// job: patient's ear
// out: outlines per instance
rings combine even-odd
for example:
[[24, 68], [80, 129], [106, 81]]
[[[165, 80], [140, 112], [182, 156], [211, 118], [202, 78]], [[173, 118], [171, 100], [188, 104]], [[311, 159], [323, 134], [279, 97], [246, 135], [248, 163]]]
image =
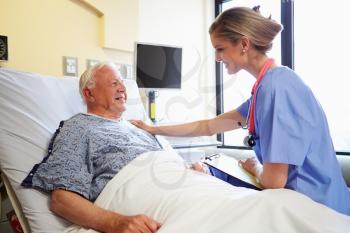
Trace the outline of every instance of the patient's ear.
[[90, 89], [88, 88], [84, 88], [83, 90], [83, 94], [86, 101], [87, 102], [94, 102], [95, 100], [95, 99]]

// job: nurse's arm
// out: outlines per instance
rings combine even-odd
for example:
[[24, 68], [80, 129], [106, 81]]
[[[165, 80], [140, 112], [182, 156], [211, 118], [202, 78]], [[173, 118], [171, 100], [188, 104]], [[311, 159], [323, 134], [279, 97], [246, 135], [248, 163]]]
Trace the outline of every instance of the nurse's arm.
[[240, 161], [241, 166], [250, 173], [256, 177], [257, 177], [261, 185], [265, 188], [273, 189], [276, 188], [284, 188], [287, 182], [288, 176], [288, 164], [276, 163], [264, 163], [262, 166], [257, 160], [255, 157], [251, 157], [253, 158], [250, 158], [245, 161]]
[[239, 128], [238, 122], [244, 125], [245, 119], [237, 110], [233, 110], [222, 114], [214, 118], [206, 120], [201, 120], [188, 123], [174, 125], [152, 126], [148, 125], [142, 121], [138, 120], [130, 120], [131, 123], [138, 127], [147, 131], [152, 134], [158, 135], [173, 136], [183, 137], [206, 136], [210, 136], [219, 133]]
[[280, 188], [284, 188], [287, 182], [288, 176], [288, 164], [274, 163], [265, 163], [261, 172], [258, 176], [258, 178], [261, 184], [264, 188], [275, 189]]

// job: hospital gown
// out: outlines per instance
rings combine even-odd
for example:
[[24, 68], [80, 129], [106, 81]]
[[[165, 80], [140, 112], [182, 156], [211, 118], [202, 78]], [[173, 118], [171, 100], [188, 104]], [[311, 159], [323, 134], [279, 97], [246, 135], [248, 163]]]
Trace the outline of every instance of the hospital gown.
[[46, 191], [51, 191], [55, 189], [60, 188], [77, 193], [92, 201], [94, 201], [108, 182], [126, 165], [132, 160], [144, 152], [160, 150], [161, 147], [156, 138], [150, 134], [142, 130], [137, 128], [125, 120], [115, 121], [93, 115], [80, 113], [74, 116], [66, 121], [62, 122], [52, 139], [48, 151], [48, 156], [39, 164], [35, 165], [33, 169], [28, 176], [22, 183], [23, 186], [37, 188]]
[[[289, 165], [287, 183], [285, 187], [305, 194], [314, 200], [338, 211], [344, 214], [350, 215], [350, 193], [342, 176], [340, 167], [337, 161], [325, 113], [311, 91], [293, 71], [286, 67], [277, 67], [268, 71], [257, 89], [255, 112], [256, 144], [253, 148], [260, 163], [283, 163]], [[250, 101], [249, 99], [237, 109], [243, 116], [247, 117]]]

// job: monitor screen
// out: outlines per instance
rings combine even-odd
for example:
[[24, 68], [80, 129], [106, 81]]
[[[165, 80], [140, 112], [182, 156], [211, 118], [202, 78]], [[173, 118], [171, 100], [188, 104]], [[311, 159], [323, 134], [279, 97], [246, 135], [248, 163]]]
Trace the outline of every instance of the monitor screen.
[[154, 45], [150, 44], [136, 43], [136, 79], [137, 83], [140, 88], [181, 88], [181, 76], [182, 54], [182, 48], [162, 45]]

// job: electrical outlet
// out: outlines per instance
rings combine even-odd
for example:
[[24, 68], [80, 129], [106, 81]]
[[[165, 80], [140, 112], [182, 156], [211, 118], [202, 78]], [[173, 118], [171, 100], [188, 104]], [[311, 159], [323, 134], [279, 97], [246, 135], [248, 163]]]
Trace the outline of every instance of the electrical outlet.
[[127, 79], [131, 79], [132, 77], [132, 69], [131, 65], [126, 64], [114, 63], [119, 73], [122, 77], [122, 78]]
[[87, 68], [89, 68], [97, 64], [98, 62], [99, 64], [99, 61], [94, 59], [87, 59], [86, 62]]
[[126, 65], [127, 71], [127, 78], [129, 79], [133, 79], [133, 75], [132, 71], [133, 73], [132, 69], [132, 65], [128, 65], [130, 64]]

